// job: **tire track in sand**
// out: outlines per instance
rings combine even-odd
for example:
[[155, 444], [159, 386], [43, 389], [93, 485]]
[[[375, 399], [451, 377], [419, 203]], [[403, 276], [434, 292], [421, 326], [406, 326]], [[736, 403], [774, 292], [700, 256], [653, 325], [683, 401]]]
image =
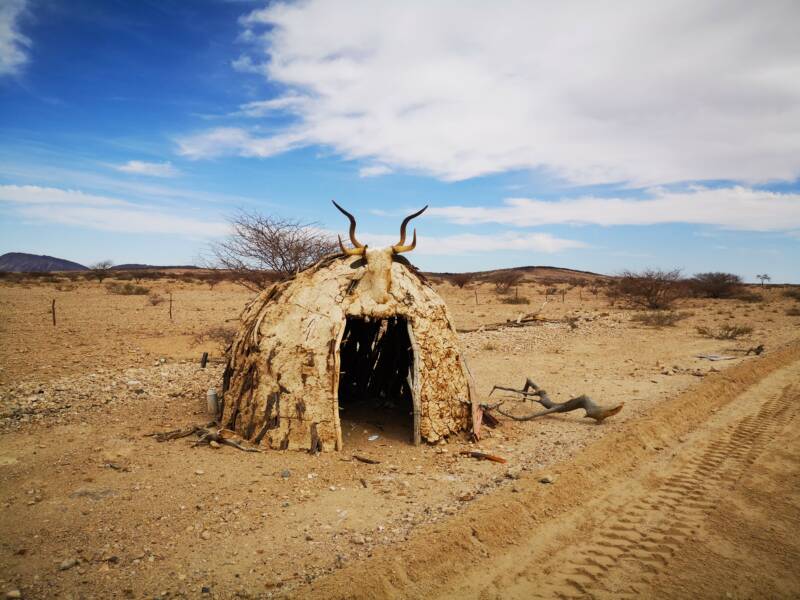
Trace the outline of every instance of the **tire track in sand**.
[[765, 400], [759, 410], [726, 427], [711, 439], [689, 450], [684, 465], [668, 477], [651, 492], [645, 494], [621, 512], [612, 516], [590, 534], [591, 540], [570, 548], [570, 557], [561, 563], [552, 581], [538, 581], [532, 597], [573, 599], [611, 596], [622, 598], [640, 598], [645, 593], [652, 578], [667, 571], [672, 558], [678, 553], [686, 540], [695, 533], [726, 492], [734, 488], [737, 482], [763, 451], [771, 436], [795, 419], [800, 408], [800, 387], [786, 387], [781, 394]]

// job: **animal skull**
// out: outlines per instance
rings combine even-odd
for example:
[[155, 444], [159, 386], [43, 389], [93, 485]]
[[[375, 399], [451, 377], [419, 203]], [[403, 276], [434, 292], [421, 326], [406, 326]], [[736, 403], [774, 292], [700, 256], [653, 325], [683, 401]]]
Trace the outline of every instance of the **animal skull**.
[[349, 236], [354, 248], [350, 249], [345, 247], [339, 235], [339, 243], [342, 251], [345, 255], [352, 256], [359, 255], [364, 257], [366, 264], [366, 272], [361, 280], [360, 285], [378, 305], [388, 303], [392, 279], [391, 273], [393, 257], [401, 253], [413, 250], [416, 245], [416, 232], [414, 228], [412, 243], [405, 246], [406, 236], [406, 228], [409, 221], [420, 215], [427, 209], [427, 205], [422, 209], [406, 217], [401, 224], [399, 244], [384, 248], [373, 250], [358, 241], [355, 236], [356, 222], [354, 217], [334, 201], [336, 208], [346, 215], [350, 221]]

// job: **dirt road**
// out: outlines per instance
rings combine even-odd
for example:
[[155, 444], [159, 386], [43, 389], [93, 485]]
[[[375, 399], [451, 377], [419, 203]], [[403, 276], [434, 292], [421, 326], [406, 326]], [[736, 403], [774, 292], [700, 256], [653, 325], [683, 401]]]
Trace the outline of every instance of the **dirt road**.
[[488, 598], [621, 598], [788, 598], [800, 595], [800, 433], [796, 428], [800, 407], [800, 362], [794, 359], [759, 379], [758, 368], [737, 374], [727, 385], [713, 381], [672, 401], [630, 433], [630, 440], [603, 440], [550, 484], [529, 480], [476, 506], [457, 523], [419, 537], [399, 554], [376, 557], [353, 568], [347, 593], [338, 588], [343, 582], [335, 576], [314, 586], [320, 596], [351, 596], [354, 588], [365, 595], [404, 597]]

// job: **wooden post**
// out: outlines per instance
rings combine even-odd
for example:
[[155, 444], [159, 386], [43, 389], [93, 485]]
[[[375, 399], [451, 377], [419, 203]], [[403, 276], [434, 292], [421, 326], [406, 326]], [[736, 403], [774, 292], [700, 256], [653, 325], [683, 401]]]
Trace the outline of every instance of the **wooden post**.
[[200, 363], [201, 368], [205, 368], [207, 363], [208, 357], [208, 352], [203, 352]]
[[411, 322], [407, 320], [407, 328], [409, 340], [411, 344], [413, 364], [412, 369], [408, 374], [409, 383], [411, 387], [413, 415], [413, 444], [417, 447], [421, 442], [421, 432], [420, 421], [421, 417], [420, 394], [421, 383], [420, 378], [420, 366], [419, 368], [420, 356], [419, 349], [413, 331]]
[[476, 287], [474, 291], [475, 295], [475, 304], [478, 305], [478, 296], [477, 289]]
[[51, 307], [52, 319], [52, 323], [55, 328], [56, 324], [56, 301], [54, 298], [52, 301]]
[[169, 316], [171, 322], [173, 319], [172, 307], [173, 303], [172, 293], [170, 291], [169, 298]]

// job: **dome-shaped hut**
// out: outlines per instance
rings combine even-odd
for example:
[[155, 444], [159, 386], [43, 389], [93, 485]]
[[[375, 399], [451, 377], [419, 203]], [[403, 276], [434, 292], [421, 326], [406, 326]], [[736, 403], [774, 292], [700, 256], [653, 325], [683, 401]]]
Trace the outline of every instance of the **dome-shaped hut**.
[[409, 440], [434, 442], [450, 434], [470, 428], [473, 412], [478, 410], [471, 377], [459, 349], [457, 334], [445, 304], [421, 274], [400, 255], [416, 246], [416, 230], [411, 245], [405, 245], [406, 223], [423, 211], [407, 217], [402, 224], [399, 244], [385, 249], [371, 250], [356, 240], [354, 217], [336, 205], [350, 220], [350, 236], [354, 249], [342, 248], [342, 254], [333, 255], [260, 293], [243, 312], [242, 323], [231, 347], [224, 376], [219, 422], [254, 443], [281, 449], [337, 450], [343, 448], [342, 421], [363, 410], [388, 411], [406, 422]]

